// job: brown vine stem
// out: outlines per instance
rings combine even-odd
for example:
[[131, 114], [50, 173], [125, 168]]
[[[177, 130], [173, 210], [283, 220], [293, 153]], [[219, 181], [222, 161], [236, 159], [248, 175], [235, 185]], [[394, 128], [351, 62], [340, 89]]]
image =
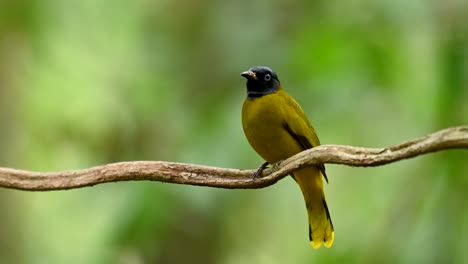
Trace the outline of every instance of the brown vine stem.
[[0, 167], [0, 187], [32, 191], [63, 190], [84, 187], [108, 182], [129, 181], [156, 181], [172, 183], [235, 189], [235, 188], [250, 189], [266, 187], [275, 183], [297, 169], [314, 164], [325, 163], [330, 163], [354, 166], [378, 166], [441, 150], [459, 148], [468, 149], [468, 125], [448, 128], [414, 140], [386, 148], [368, 148], [337, 145], [323, 145], [302, 152], [282, 162], [275, 171], [269, 168], [264, 171], [262, 177], [254, 180], [252, 178], [253, 170], [245, 170], [221, 168], [191, 164], [157, 161], [138, 161], [113, 163], [79, 170], [58, 172], [34, 172]]

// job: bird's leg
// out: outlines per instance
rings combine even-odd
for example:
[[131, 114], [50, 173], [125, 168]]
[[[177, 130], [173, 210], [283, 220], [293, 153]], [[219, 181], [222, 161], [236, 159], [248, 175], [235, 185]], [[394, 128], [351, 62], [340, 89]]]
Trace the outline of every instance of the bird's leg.
[[260, 165], [258, 169], [254, 172], [253, 177], [253, 179], [255, 179], [259, 177], [261, 175], [263, 171], [269, 164], [268, 162], [264, 162], [264, 163]]
[[284, 160], [281, 160], [273, 164], [271, 168], [273, 172], [274, 170], [275, 172], [278, 171], [280, 166]]

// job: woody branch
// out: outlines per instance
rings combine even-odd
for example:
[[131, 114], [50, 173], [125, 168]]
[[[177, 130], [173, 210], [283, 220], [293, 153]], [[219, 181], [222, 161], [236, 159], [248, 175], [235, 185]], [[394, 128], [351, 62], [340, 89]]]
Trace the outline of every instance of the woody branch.
[[36, 172], [0, 167], [0, 187], [31, 191], [63, 190], [79, 188], [108, 182], [131, 181], [152, 181], [233, 189], [249, 189], [262, 188], [273, 184], [298, 169], [315, 164], [330, 163], [352, 166], [378, 166], [442, 150], [458, 148], [468, 149], [468, 125], [448, 128], [420, 138], [385, 148], [369, 148], [338, 145], [323, 145], [302, 152], [284, 161], [274, 170], [269, 168], [265, 169], [261, 178], [251, 179], [255, 170], [246, 170], [222, 168], [182, 163], [158, 161], [137, 161], [113, 163], [79, 170], [56, 172]]

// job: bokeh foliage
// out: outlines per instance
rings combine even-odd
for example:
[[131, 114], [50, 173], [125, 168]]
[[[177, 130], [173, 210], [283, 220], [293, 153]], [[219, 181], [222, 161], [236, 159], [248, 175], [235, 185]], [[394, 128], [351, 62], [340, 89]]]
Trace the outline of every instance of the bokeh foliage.
[[[1, 0], [0, 8], [0, 166], [45, 171], [74, 169], [123, 160], [166, 160], [238, 168], [255, 168], [262, 162], [244, 139], [239, 113], [245, 93], [244, 81], [238, 74], [253, 65], [268, 65], [276, 70], [285, 88], [303, 107], [324, 143], [377, 147], [398, 143], [448, 126], [468, 124], [468, 2], [463, 0], [435, 1], [360, 0], [356, 1], [209, 1], [177, 1], [119, 0], [115, 1]], [[460, 150], [429, 155], [383, 167], [362, 169], [327, 165], [330, 184], [325, 187], [336, 232], [335, 244], [331, 249], [315, 251], [308, 245], [306, 211], [298, 188], [292, 180], [286, 179], [271, 187], [259, 190], [225, 190], [147, 182], [117, 183], [70, 191], [32, 193], [0, 189], [0, 263], [313, 263], [466, 263], [468, 242], [468, 152]]]

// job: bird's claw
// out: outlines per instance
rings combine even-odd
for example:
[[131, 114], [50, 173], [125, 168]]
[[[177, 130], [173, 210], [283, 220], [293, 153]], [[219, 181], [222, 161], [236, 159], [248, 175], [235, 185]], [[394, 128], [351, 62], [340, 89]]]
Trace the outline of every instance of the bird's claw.
[[[266, 162], [262, 164], [261, 164], [257, 170], [253, 173], [253, 178], [254, 180], [258, 178], [262, 175], [262, 173], [269, 164], [270, 163]], [[277, 162], [273, 164], [272, 163], [271, 169], [274, 173], [275, 172], [279, 170], [281, 165], [284, 160], [281, 160]]]
[[264, 162], [264, 163], [260, 165], [258, 169], [253, 173], [253, 178], [251, 179], [255, 179], [254, 180], [260, 177], [263, 171], [268, 165], [269, 164], [268, 162]]
[[274, 171], [275, 172], [279, 170], [280, 168], [280, 166], [284, 160], [281, 160], [273, 164], [271, 168], [273, 172]]

